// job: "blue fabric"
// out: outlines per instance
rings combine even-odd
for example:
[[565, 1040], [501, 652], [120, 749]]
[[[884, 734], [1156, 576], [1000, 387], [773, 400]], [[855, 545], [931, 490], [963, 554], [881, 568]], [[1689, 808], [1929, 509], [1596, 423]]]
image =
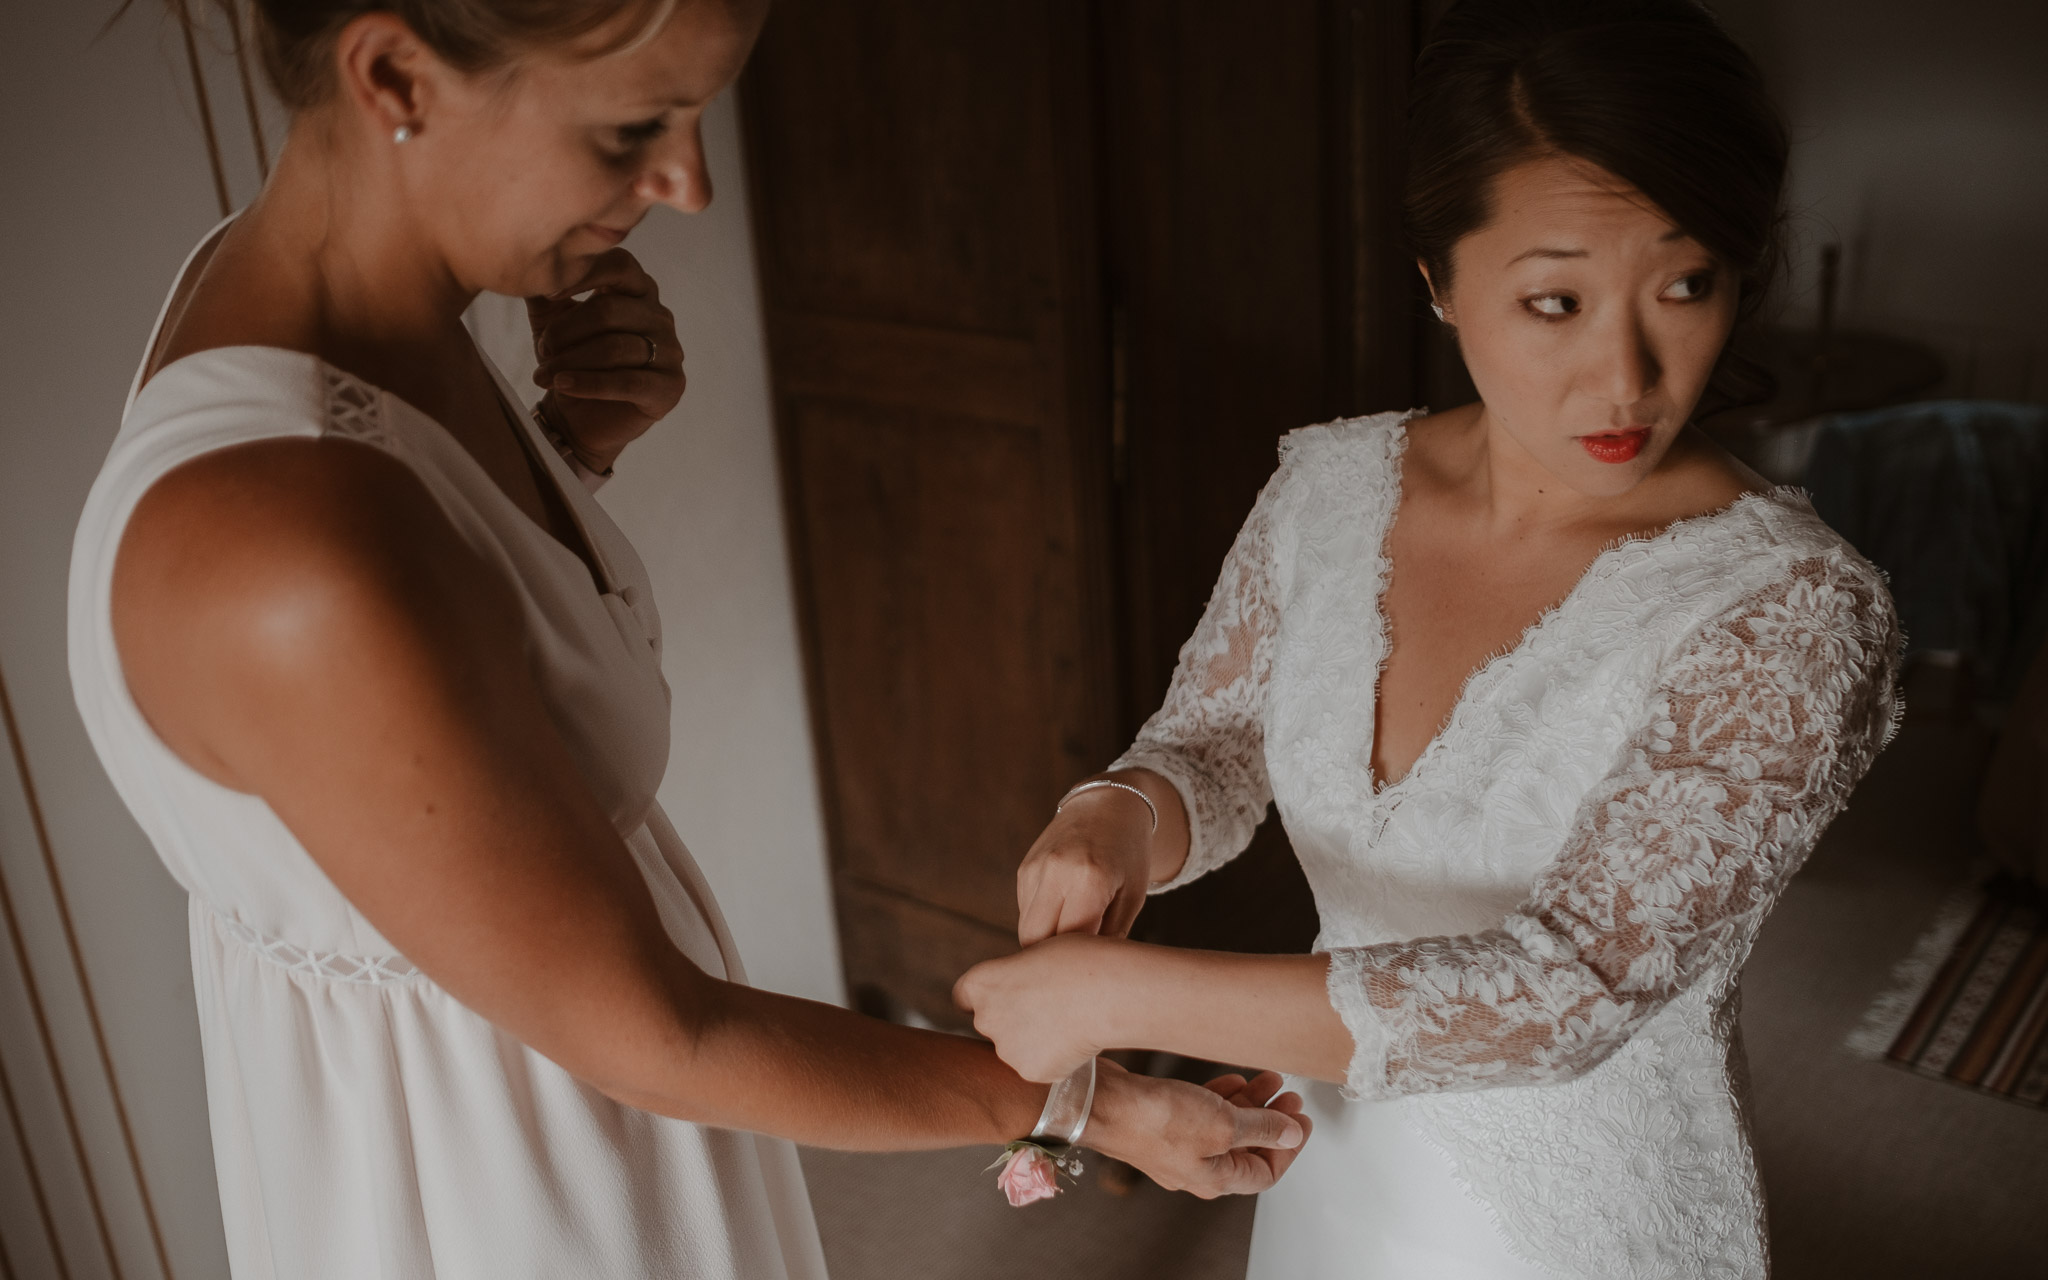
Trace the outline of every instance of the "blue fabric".
[[1995, 701], [2008, 702], [2048, 627], [2048, 407], [1976, 401], [1944, 401], [1832, 416], [1821, 428], [1806, 478], [1818, 513], [1889, 576], [1911, 653], [1948, 649], [1969, 656], [1976, 669], [1980, 691]]

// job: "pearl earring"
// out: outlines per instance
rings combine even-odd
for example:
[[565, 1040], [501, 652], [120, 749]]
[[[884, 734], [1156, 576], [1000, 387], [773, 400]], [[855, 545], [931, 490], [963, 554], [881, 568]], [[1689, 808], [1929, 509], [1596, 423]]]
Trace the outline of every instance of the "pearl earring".
[[1444, 309], [1441, 305], [1432, 303], [1431, 308], [1437, 319], [1442, 323], [1446, 320]]
[[412, 139], [415, 133], [411, 126], [402, 124], [393, 131], [393, 143], [402, 145]]

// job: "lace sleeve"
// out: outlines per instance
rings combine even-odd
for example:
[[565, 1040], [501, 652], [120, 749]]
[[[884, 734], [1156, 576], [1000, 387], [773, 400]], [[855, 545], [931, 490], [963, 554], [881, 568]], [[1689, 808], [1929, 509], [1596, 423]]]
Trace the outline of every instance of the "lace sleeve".
[[1596, 1066], [1703, 973], [1739, 966], [1768, 911], [1890, 734], [1899, 637], [1889, 596], [1871, 571], [1844, 556], [1801, 561], [1787, 578], [1749, 597], [1705, 627], [1665, 679], [1616, 770], [1581, 806], [1576, 831], [1521, 907], [1490, 932], [1333, 951], [1329, 979], [1330, 998], [1355, 1038], [1347, 1092], [1369, 1097], [1567, 1080]]
[[1181, 872], [1152, 892], [1174, 889], [1221, 866], [1245, 850], [1272, 797], [1265, 764], [1262, 712], [1271, 666], [1277, 614], [1273, 578], [1273, 511], [1290, 469], [1285, 461], [1266, 486], [1229, 552], [1201, 621], [1182, 649], [1166, 700], [1111, 769], [1147, 768], [1169, 779], [1179, 792], [1188, 816], [1191, 844]]

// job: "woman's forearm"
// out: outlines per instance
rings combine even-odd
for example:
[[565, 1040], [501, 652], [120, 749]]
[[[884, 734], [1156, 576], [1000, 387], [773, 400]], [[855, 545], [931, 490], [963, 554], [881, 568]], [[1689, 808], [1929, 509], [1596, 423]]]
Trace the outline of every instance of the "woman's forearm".
[[1157, 1049], [1206, 1060], [1270, 1069], [1342, 1084], [1354, 1048], [1350, 1033], [1330, 1003], [1327, 992], [1328, 957], [1323, 955], [1250, 955], [1115, 942], [1100, 968], [1100, 980], [1090, 982], [1087, 1004], [1094, 1011], [1091, 1035], [1105, 1047]]
[[1005, 1142], [1030, 1132], [1045, 1102], [1046, 1086], [1024, 1081], [977, 1040], [883, 1022], [830, 1005], [695, 976], [687, 1021], [671, 1049], [615, 1064], [598, 1086], [622, 1102], [668, 1116], [712, 1126], [769, 1133], [810, 1145], [849, 1150], [907, 1150]]
[[1162, 775], [1150, 769], [1134, 768], [1114, 771], [1100, 776], [1140, 789], [1151, 802], [1158, 815], [1157, 829], [1153, 831], [1148, 846], [1148, 879], [1151, 884], [1162, 884], [1180, 873], [1191, 847], [1191, 828], [1184, 802], [1177, 787]]

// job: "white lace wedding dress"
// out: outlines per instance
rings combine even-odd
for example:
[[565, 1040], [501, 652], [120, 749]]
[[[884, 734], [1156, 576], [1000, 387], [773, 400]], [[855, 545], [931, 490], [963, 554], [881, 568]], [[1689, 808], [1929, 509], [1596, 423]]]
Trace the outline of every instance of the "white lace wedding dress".
[[1561, 1276], [1629, 1280], [1763, 1276], [1767, 1270], [1762, 1196], [1739, 1101], [1743, 1066], [1736, 1030], [1737, 977], [1762, 920], [1891, 732], [1899, 635], [1884, 581], [1788, 489], [1760, 495], [1603, 551], [1566, 599], [1469, 680], [1443, 729], [1403, 779], [1376, 790], [1370, 774], [1378, 674], [1388, 647], [1381, 602], [1408, 413], [1295, 431], [1231, 554], [1164, 704], [1117, 767], [1150, 767], [1180, 788], [1194, 833], [1181, 885], [1240, 853], [1272, 798], [1317, 896], [1332, 1002], [1356, 1040], [1346, 1089], [1306, 1085], [1317, 1132], [1292, 1173], [1258, 1206], [1251, 1280]]

